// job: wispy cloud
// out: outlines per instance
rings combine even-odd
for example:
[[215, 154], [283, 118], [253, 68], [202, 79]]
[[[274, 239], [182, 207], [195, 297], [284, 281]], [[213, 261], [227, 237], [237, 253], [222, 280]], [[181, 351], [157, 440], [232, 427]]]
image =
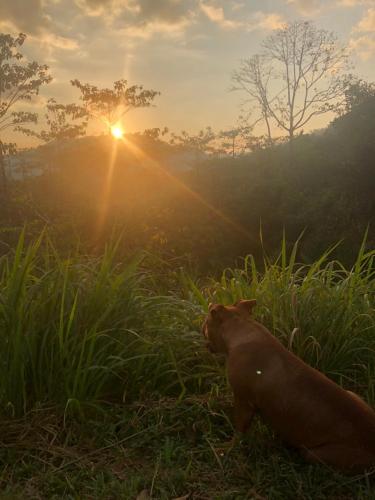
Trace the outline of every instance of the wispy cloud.
[[136, 24], [150, 22], [157, 20], [166, 24], [172, 24], [181, 22], [181, 20], [191, 15], [192, 10], [197, 7], [198, 0], [75, 0], [75, 4], [86, 14], [90, 16], [101, 16], [108, 19], [115, 19], [121, 17], [124, 21], [126, 18], [129, 24], [135, 23]]
[[198, 0], [75, 0], [76, 4], [84, 14], [102, 19], [107, 26], [115, 30], [119, 30], [127, 36], [131, 38], [148, 40], [155, 35], [172, 36], [170, 37], [180, 36], [193, 21], [194, 15], [198, 5]]
[[375, 37], [372, 33], [367, 35], [364, 35], [350, 40], [350, 47], [363, 61], [367, 61], [375, 57]]
[[[322, 0], [287, 0], [287, 2], [286, 3], [295, 7], [299, 13], [309, 16], [312, 15], [319, 13], [324, 4], [323, 4]], [[326, 0], [325, 4], [329, 3], [329, 0]]]
[[287, 4], [295, 7], [298, 12], [302, 15], [307, 16], [315, 16], [319, 14], [323, 11], [331, 10], [337, 8], [352, 8], [360, 6], [373, 5], [375, 2], [375, 0], [285, 0]]
[[349, 44], [353, 52], [357, 54], [361, 59], [366, 61], [374, 57], [375, 57], [375, 7], [367, 10], [361, 20], [354, 27], [352, 31], [352, 37]]
[[354, 28], [354, 31], [365, 32], [375, 32], [375, 8], [371, 8], [369, 9], [368, 9], [364, 16], [360, 21]]
[[75, 4], [88, 16], [97, 16], [108, 15], [115, 10], [122, 7], [126, 6], [127, 2], [124, 0], [75, 0]]
[[230, 20], [225, 17], [224, 10], [222, 6], [216, 6], [212, 4], [207, 4], [201, 1], [200, 5], [202, 12], [206, 15], [209, 20], [218, 25], [222, 28], [227, 29], [234, 29], [243, 26], [243, 23], [238, 21]]
[[54, 33], [45, 32], [36, 36], [32, 35], [30, 36], [30, 40], [40, 43], [40, 44], [50, 48], [65, 50], [70, 51], [76, 50], [79, 48], [79, 44], [77, 40], [54, 34]]
[[375, 3], [374, 0], [337, 0], [337, 2], [336, 2], [338, 6], [349, 7], [353, 7], [366, 5], [370, 5]]
[[246, 31], [263, 30], [273, 30], [281, 28], [285, 23], [283, 16], [277, 13], [266, 13], [259, 11], [255, 12], [244, 19], [239, 20], [237, 19], [228, 19], [225, 15], [223, 7], [201, 2], [200, 6], [202, 11], [210, 21], [216, 24], [221, 28], [228, 30], [238, 29], [242, 29]]
[[235, 0], [232, 4], [232, 9], [233, 11], [237, 11], [242, 9], [246, 7], [246, 5], [244, 1], [237, 1]]
[[29, 0], [26, 2], [22, 0], [1, 0], [0, 7], [0, 29], [10, 32], [16, 33], [21, 31], [26, 33], [30, 42], [44, 52], [49, 59], [55, 50], [73, 51], [79, 49], [79, 44], [77, 40], [59, 33], [53, 21], [46, 11], [46, 6], [54, 4], [58, 4], [60, 0]]
[[173, 23], [168, 23], [156, 20], [141, 24], [132, 24], [124, 27], [123, 32], [126, 37], [143, 40], [149, 40], [156, 35], [160, 35], [167, 38], [179, 38], [183, 36], [187, 28], [191, 23], [190, 19], [183, 19], [179, 22]]
[[286, 23], [285, 18], [281, 15], [277, 13], [272, 13], [266, 14], [262, 12], [258, 12], [254, 14], [254, 19], [255, 23], [252, 25], [252, 29], [255, 29], [275, 30], [282, 28]]
[[44, 7], [43, 0], [29, 0], [26, 2], [23, 0], [0, 0], [0, 25], [12, 25], [14, 29], [28, 33], [37, 33], [49, 26], [50, 21], [43, 8]]

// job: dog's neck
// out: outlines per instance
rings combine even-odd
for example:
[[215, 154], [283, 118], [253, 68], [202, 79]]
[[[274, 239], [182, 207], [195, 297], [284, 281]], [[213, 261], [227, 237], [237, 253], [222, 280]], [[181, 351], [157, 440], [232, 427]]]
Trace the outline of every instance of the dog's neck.
[[258, 329], [253, 321], [249, 321], [237, 318], [229, 323], [223, 325], [223, 331], [222, 336], [227, 353], [228, 354], [234, 349], [242, 345], [247, 344], [260, 335], [263, 335], [263, 332]]

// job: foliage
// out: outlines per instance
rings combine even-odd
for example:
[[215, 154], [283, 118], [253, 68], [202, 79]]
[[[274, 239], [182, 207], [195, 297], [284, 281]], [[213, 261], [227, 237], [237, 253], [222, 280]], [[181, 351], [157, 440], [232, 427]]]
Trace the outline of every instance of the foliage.
[[20, 414], [40, 403], [52, 403], [83, 410], [85, 404], [97, 404], [101, 401], [130, 401], [156, 395], [163, 396], [198, 394], [208, 391], [211, 384], [223, 387], [219, 380], [220, 372], [204, 349], [203, 340], [197, 332], [208, 302], [232, 303], [241, 298], [256, 297], [258, 301], [257, 316], [286, 344], [305, 360], [353, 389], [366, 390], [371, 398], [375, 398], [375, 381], [374, 251], [366, 253], [364, 243], [353, 267], [348, 271], [338, 262], [328, 261], [329, 251], [310, 266], [297, 264], [297, 243], [288, 256], [285, 239], [280, 254], [276, 261], [265, 260], [263, 270], [258, 269], [253, 257], [246, 257], [243, 269], [226, 270], [220, 280], [201, 287], [185, 272], [167, 272], [164, 279], [153, 271], [154, 267], [139, 267], [143, 258], [139, 255], [124, 262], [116, 260], [117, 244], [107, 248], [100, 258], [89, 257], [76, 252], [63, 259], [50, 242], [42, 237], [26, 246], [22, 234], [14, 254], [4, 255], [0, 262], [1, 289], [0, 302], [0, 361], [1, 373], [0, 400], [2, 411]]
[[169, 130], [166, 126], [162, 129], [158, 128], [160, 127], [156, 127], [154, 128], [146, 129], [143, 131], [143, 135], [152, 139], [157, 140], [163, 137], [167, 134], [168, 134]]
[[[142, 398], [145, 393], [157, 393], [162, 386], [164, 395], [184, 392], [191, 382], [193, 387], [198, 387], [199, 379], [188, 370], [196, 358], [195, 350], [200, 347], [186, 329], [193, 319], [185, 316], [193, 307], [171, 297], [153, 296], [147, 288], [147, 273], [138, 269], [142, 256], [135, 256], [126, 263], [116, 262], [115, 257], [116, 244], [108, 248], [100, 259], [86, 257], [77, 253], [63, 259], [52, 245], [41, 237], [29, 246], [25, 246], [23, 233], [14, 252], [0, 260], [0, 397], [1, 413], [21, 414], [39, 403], [48, 402], [80, 410], [82, 405], [99, 402], [104, 399]], [[177, 365], [175, 356], [181, 357], [185, 358]]]
[[73, 139], [85, 135], [88, 121], [85, 109], [74, 103], [68, 104], [62, 104], [57, 102], [54, 98], [50, 98], [47, 103], [46, 108], [45, 120], [47, 129], [39, 131], [35, 131], [27, 128], [21, 127], [18, 129], [26, 134], [37, 138], [46, 143], [47, 143], [53, 140], [61, 141], [67, 139]]
[[[375, 251], [366, 251], [364, 240], [352, 269], [347, 269], [338, 261], [329, 259], [334, 247], [324, 253], [311, 265], [302, 265], [296, 260], [298, 252], [298, 241], [289, 252], [284, 238], [280, 254], [273, 261], [265, 256], [263, 266], [259, 269], [253, 256], [246, 257], [242, 269], [226, 270], [219, 281], [213, 281], [202, 294], [208, 296], [207, 302], [230, 304], [234, 303], [240, 299], [257, 298], [256, 317], [272, 331], [290, 349], [309, 364], [317, 368], [346, 387], [359, 391], [363, 389], [372, 400], [375, 396]], [[196, 299], [200, 302], [202, 295], [195, 292]]]
[[38, 95], [41, 86], [50, 83], [52, 79], [48, 72], [48, 66], [39, 64], [35, 61], [29, 62], [23, 61], [24, 57], [20, 51], [20, 47], [24, 44], [26, 38], [26, 34], [20, 33], [16, 38], [8, 34], [0, 34], [0, 190], [5, 191], [6, 187], [6, 177], [3, 157], [15, 146], [4, 143], [3, 136], [4, 132], [10, 129], [17, 131], [22, 131], [22, 125], [37, 122], [37, 114], [33, 112], [18, 110], [18, 104], [29, 101], [34, 97]]
[[216, 138], [216, 134], [214, 132], [211, 127], [207, 126], [204, 130], [200, 130], [197, 134], [189, 134], [187, 131], [183, 130], [180, 135], [172, 133], [170, 143], [173, 145], [182, 147], [190, 149], [196, 153], [207, 154], [215, 152], [215, 148], [213, 144]]
[[[334, 108], [334, 91], [345, 89], [340, 114], [323, 133], [296, 136], [293, 165], [284, 143], [250, 136], [253, 127], [243, 126], [217, 134], [209, 127], [196, 134], [172, 134], [172, 145], [162, 139], [168, 131], [157, 128], [129, 136], [114, 148], [108, 137], [63, 141], [83, 135], [89, 117], [106, 115], [107, 127], [131, 109], [151, 105], [158, 93], [120, 80], [107, 90], [75, 80], [71, 83], [81, 91], [82, 106], [48, 100], [45, 129], [41, 132], [27, 131], [49, 144], [37, 150], [48, 166], [42, 176], [11, 182], [8, 209], [0, 212], [0, 425], [0, 484], [4, 498], [48, 497], [136, 498], [143, 488], [156, 498], [266, 498], [287, 498], [291, 491], [301, 498], [370, 498], [375, 494], [368, 475], [347, 479], [323, 467], [306, 465], [259, 421], [241, 445], [229, 452], [225, 445], [233, 433], [228, 407], [232, 400], [221, 363], [207, 352], [199, 329], [209, 301], [229, 304], [241, 298], [257, 298], [256, 315], [288, 348], [346, 388], [359, 392], [370, 404], [375, 405], [375, 267], [374, 234], [369, 226], [353, 264], [348, 265], [375, 213], [373, 163], [375, 139], [373, 121], [375, 101], [373, 85], [349, 76], [344, 84], [333, 71], [331, 86], [312, 95], [298, 111], [290, 101], [258, 99], [262, 120], [274, 120], [292, 136], [309, 116]], [[327, 70], [334, 70], [333, 36], [304, 22], [277, 32], [264, 46], [287, 68], [298, 68], [297, 54], [311, 57], [307, 66], [299, 66], [297, 79], [286, 80], [297, 96], [300, 78], [306, 96]], [[3, 58], [20, 60], [24, 35], [14, 38], [2, 34]], [[49, 79], [46, 66], [30, 63], [37, 74], [21, 100], [32, 98]], [[10, 127], [25, 132], [24, 123], [34, 123], [34, 115], [19, 111], [8, 114]], [[196, 155], [191, 170], [180, 169], [179, 153], [187, 148]], [[253, 60], [260, 79], [271, 75], [264, 59]], [[5, 65], [13, 79], [22, 74], [18, 63]], [[15, 146], [0, 142], [2, 154], [10, 154]], [[276, 47], [292, 48], [290, 60]], [[325, 251], [326, 246], [339, 239], [347, 240]], [[176, 159], [173, 166], [167, 164], [168, 153]], [[328, 42], [320, 53], [318, 42]], [[252, 149], [252, 155], [237, 154]]]
[[[347, 264], [354, 258], [354, 249], [370, 223], [368, 242], [370, 249], [375, 243], [375, 234], [372, 225], [375, 215], [373, 162], [375, 141], [373, 124], [374, 98], [370, 95], [366, 101], [334, 120], [325, 131], [296, 137], [294, 141], [294, 163], [290, 164], [289, 151], [284, 143], [259, 149], [248, 155], [237, 155], [233, 158], [190, 154], [190, 169], [178, 169], [185, 158], [180, 149], [150, 135], [127, 135], [127, 144], [119, 144], [113, 159], [112, 141], [108, 138], [90, 138], [68, 144], [62, 148], [42, 148], [38, 151], [45, 164], [54, 166], [43, 175], [13, 185], [14, 199], [8, 214], [0, 214], [3, 225], [16, 228], [27, 222], [41, 226], [48, 222], [59, 234], [59, 246], [68, 246], [72, 234], [79, 233], [84, 243], [90, 246], [104, 243], [114, 228], [125, 230], [130, 247], [161, 253], [168, 258], [185, 255], [203, 272], [234, 264], [238, 257], [251, 253], [257, 257], [261, 256], [258, 234], [262, 225], [264, 242], [270, 254], [275, 254], [284, 228], [291, 243], [306, 229], [299, 253], [304, 262], [312, 261], [334, 241], [343, 241], [334, 254]], [[100, 236], [97, 227], [103, 207], [104, 188], [108, 181], [108, 167], [113, 164], [110, 194], [106, 199], [106, 214]], [[5, 242], [12, 239], [10, 231], [2, 237]]]
[[375, 97], [375, 84], [372, 82], [367, 82], [353, 75], [347, 75], [344, 81], [344, 86], [345, 90], [344, 95], [345, 97], [343, 109], [341, 111], [340, 115], [348, 114], [352, 111], [358, 106], [364, 104], [369, 101]]
[[48, 66], [40, 64], [36, 62], [23, 62], [24, 57], [19, 49], [23, 44], [27, 36], [21, 33], [16, 38], [6, 34], [0, 34], [0, 94], [1, 98], [0, 105], [0, 133], [9, 128], [15, 128], [23, 123], [36, 122], [37, 118], [36, 114], [23, 111], [12, 111], [17, 104], [21, 101], [30, 101], [32, 97], [38, 95], [41, 86], [49, 83], [52, 79], [48, 72]]
[[113, 89], [105, 88], [99, 88], [88, 83], [84, 84], [77, 79], [70, 81], [74, 87], [78, 88], [81, 93], [81, 100], [88, 116], [104, 121], [107, 128], [122, 120], [122, 117], [132, 109], [151, 106], [154, 100], [160, 93], [153, 90], [145, 89], [140, 85], [134, 85], [130, 86], [126, 80], [122, 79], [114, 82]]
[[298, 243], [288, 252], [285, 238], [276, 260], [265, 256], [261, 269], [250, 255], [239, 268], [225, 270], [219, 279], [209, 278], [197, 282], [185, 271], [158, 265], [155, 258], [146, 263], [139, 255], [125, 262], [115, 254], [120, 242], [107, 248], [104, 254], [95, 258], [78, 251], [63, 259], [45, 235], [27, 246], [22, 235], [16, 249], [0, 260], [0, 388], [1, 420], [0, 485], [7, 498], [84, 496], [112, 498], [135, 498], [145, 489], [153, 497], [169, 499], [189, 494], [194, 498], [283, 498], [298, 490], [301, 498], [371, 498], [375, 492], [367, 474], [348, 478], [323, 466], [305, 464], [299, 455], [285, 446], [261, 421], [256, 421], [247, 437], [231, 451], [226, 444], [233, 434], [229, 409], [231, 399], [221, 366], [206, 351], [199, 329], [209, 301], [230, 303], [241, 298], [257, 297], [255, 314], [288, 348], [347, 388], [357, 391], [371, 404], [375, 404], [375, 266], [375, 251], [366, 251], [363, 242], [354, 265], [347, 270], [340, 262], [331, 260], [332, 248], [309, 266], [297, 263]]
[[98, 415], [94, 413], [81, 423], [57, 413], [55, 409], [39, 408], [27, 415], [26, 419], [0, 421], [1, 438], [0, 461], [2, 498], [9, 500], [27, 498], [70, 498], [143, 499], [174, 500], [187, 498], [203, 500], [277, 500], [294, 497], [297, 491], [299, 499], [339, 500], [366, 500], [374, 498], [375, 490], [371, 473], [352, 477], [345, 476], [326, 467], [306, 465], [296, 451], [287, 448], [265, 425], [256, 419], [248, 436], [232, 450], [227, 449], [233, 433], [227, 408], [229, 401], [219, 397], [214, 392], [210, 395], [196, 396], [180, 400], [171, 398], [149, 399], [126, 406], [111, 405]]

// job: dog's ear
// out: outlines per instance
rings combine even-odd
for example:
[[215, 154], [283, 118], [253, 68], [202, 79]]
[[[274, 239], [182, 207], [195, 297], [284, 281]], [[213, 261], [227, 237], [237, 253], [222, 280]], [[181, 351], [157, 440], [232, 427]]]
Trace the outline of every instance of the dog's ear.
[[256, 299], [252, 299], [248, 300], [241, 300], [236, 303], [235, 306], [245, 311], [250, 314], [252, 313], [253, 306], [254, 307], [255, 307], [257, 302]]
[[220, 321], [224, 319], [227, 315], [227, 311], [225, 307], [221, 304], [209, 304], [209, 314], [211, 315], [212, 319]]

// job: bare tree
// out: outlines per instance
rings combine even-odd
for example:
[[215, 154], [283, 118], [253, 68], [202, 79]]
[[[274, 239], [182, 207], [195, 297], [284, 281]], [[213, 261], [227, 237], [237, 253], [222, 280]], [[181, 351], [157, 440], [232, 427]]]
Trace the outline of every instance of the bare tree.
[[37, 113], [19, 110], [18, 107], [21, 102], [29, 101], [38, 94], [41, 86], [50, 82], [52, 78], [48, 73], [48, 66], [40, 64], [34, 61], [32, 62], [25, 61], [23, 56], [19, 49], [23, 44], [27, 36], [22, 33], [15, 37], [8, 34], [0, 34], [0, 191], [6, 192], [6, 178], [4, 160], [5, 155], [15, 151], [15, 143], [5, 143], [3, 139], [4, 133], [10, 129], [16, 131], [21, 129], [22, 125], [29, 123], [37, 123]]
[[232, 78], [234, 83], [233, 90], [241, 90], [247, 97], [243, 104], [250, 113], [255, 110], [258, 114], [252, 126], [262, 121], [266, 127], [268, 138], [272, 139], [273, 125], [286, 132], [291, 140], [314, 117], [337, 109], [344, 91], [343, 82], [339, 73], [348, 67], [348, 50], [338, 44], [336, 36], [331, 32], [317, 28], [310, 22], [297, 21], [286, 25], [267, 38], [262, 44], [263, 52], [242, 61], [239, 69], [234, 72]]
[[123, 79], [114, 82], [113, 89], [105, 88], [101, 88], [87, 83], [83, 84], [76, 79], [71, 81], [71, 84], [79, 89], [81, 93], [81, 100], [86, 111], [89, 117], [93, 117], [99, 119], [104, 122], [108, 130], [127, 113], [132, 109], [151, 106], [156, 96], [161, 94], [153, 90], [146, 90], [140, 85], [129, 86], [127, 81]]

